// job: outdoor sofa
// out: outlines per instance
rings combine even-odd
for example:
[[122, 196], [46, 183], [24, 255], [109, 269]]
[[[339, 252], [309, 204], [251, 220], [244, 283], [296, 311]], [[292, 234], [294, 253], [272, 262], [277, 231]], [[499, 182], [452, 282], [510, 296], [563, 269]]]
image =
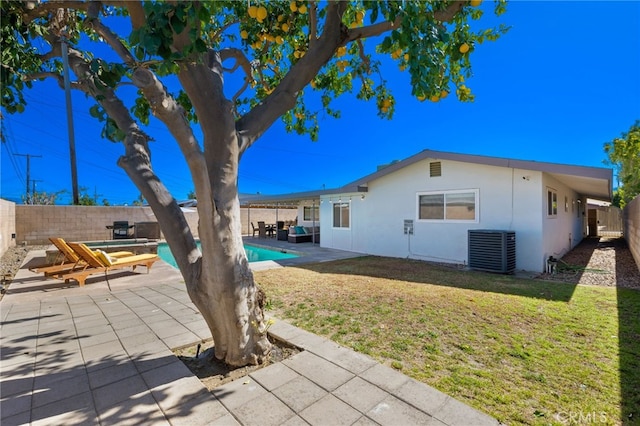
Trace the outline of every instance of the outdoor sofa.
[[292, 243], [313, 242], [320, 243], [320, 231], [319, 227], [318, 227], [289, 226], [288, 242]]

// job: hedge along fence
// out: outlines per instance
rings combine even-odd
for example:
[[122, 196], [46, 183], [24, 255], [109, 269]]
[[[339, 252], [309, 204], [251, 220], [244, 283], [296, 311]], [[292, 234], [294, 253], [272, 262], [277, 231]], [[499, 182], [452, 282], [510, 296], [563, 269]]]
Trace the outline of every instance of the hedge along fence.
[[[112, 231], [106, 227], [113, 225], [113, 221], [128, 221], [130, 225], [140, 222], [156, 222], [156, 218], [150, 207], [138, 206], [69, 206], [47, 205], [15, 205], [15, 223], [16, 243], [30, 245], [49, 244], [49, 237], [60, 237], [70, 241], [83, 241], [106, 240], [112, 239]], [[241, 208], [242, 233], [248, 235], [252, 234], [249, 220], [257, 226], [257, 222], [276, 223], [276, 218], [286, 221], [296, 219], [298, 209], [252, 208]], [[198, 237], [198, 224], [199, 218], [196, 208], [186, 208], [184, 213], [190, 228], [194, 236]]]
[[627, 204], [623, 210], [623, 214], [624, 236], [640, 272], [640, 195], [637, 195], [631, 202]]

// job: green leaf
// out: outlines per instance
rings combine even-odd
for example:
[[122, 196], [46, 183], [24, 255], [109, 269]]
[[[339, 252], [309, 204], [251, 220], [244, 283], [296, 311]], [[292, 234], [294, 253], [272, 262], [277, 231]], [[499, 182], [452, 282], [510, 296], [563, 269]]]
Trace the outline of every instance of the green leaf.
[[182, 33], [182, 32], [186, 26], [185, 22], [182, 20], [176, 15], [173, 15], [171, 19], [171, 25], [174, 31], [178, 34]]

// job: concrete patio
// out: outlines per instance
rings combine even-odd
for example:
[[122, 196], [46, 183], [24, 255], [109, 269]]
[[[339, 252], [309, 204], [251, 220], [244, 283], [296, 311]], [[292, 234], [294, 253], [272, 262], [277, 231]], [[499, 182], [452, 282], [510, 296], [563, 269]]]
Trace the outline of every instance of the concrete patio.
[[[196, 343], [211, 337], [205, 323], [189, 299], [179, 272], [163, 262], [158, 262], [149, 273], [120, 272], [89, 278], [85, 287], [42, 278], [26, 268], [45, 253], [32, 251], [0, 303], [1, 326], [0, 421], [3, 425], [99, 424], [234, 425], [498, 425], [496, 420], [422, 383], [416, 381], [367, 357], [279, 320], [270, 329], [270, 333], [305, 350], [292, 358], [256, 371], [248, 377], [218, 387], [211, 394], [173, 353], [171, 349]], [[309, 243], [297, 244], [248, 238], [249, 242], [302, 253], [302, 257], [277, 262], [258, 262], [253, 267], [260, 269], [350, 257], [355, 254], [320, 248]]]

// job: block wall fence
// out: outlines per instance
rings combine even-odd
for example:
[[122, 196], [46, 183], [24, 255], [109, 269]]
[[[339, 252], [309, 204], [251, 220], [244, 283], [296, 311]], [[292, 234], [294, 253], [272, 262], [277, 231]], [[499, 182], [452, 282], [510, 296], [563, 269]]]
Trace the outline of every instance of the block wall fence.
[[[156, 218], [150, 207], [96, 206], [14, 205], [15, 213], [13, 221], [7, 212], [7, 228], [13, 222], [16, 236], [14, 244], [27, 245], [36, 245], [49, 244], [48, 237], [60, 237], [70, 241], [83, 241], [106, 240], [112, 239], [112, 231], [105, 227], [112, 225], [114, 221], [128, 221], [131, 226], [136, 222], [156, 222]], [[254, 223], [257, 228], [257, 221], [264, 221], [268, 223], [276, 223], [276, 219], [287, 221], [296, 219], [298, 213], [297, 209], [271, 208], [241, 208], [242, 230], [243, 235], [252, 235], [250, 222]], [[185, 215], [192, 233], [198, 238], [198, 225], [199, 217], [194, 208], [189, 208]], [[5, 240], [5, 203], [10, 203], [3, 201], [0, 207], [2, 214], [2, 244]], [[3, 254], [6, 249], [1, 246]]]
[[624, 233], [623, 233], [637, 266], [640, 272], [640, 195], [637, 195], [631, 202], [627, 204], [623, 210]]

